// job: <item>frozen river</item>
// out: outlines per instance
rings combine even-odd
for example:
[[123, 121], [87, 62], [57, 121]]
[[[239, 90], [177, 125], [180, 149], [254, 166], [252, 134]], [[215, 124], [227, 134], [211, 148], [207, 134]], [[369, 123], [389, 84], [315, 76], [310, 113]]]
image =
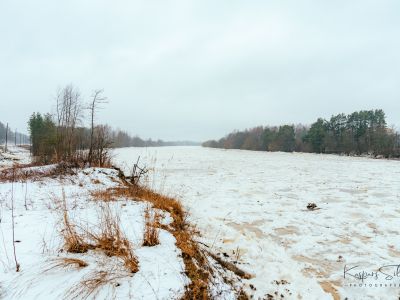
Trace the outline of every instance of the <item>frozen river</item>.
[[[192, 222], [196, 223], [203, 235], [202, 241], [217, 251], [225, 252], [234, 260], [238, 260], [241, 267], [255, 276], [247, 282], [248, 289], [257, 297], [265, 297], [269, 294], [277, 299], [316, 299], [367, 299], [398, 299], [400, 292], [400, 272], [395, 273], [400, 261], [400, 161], [393, 161], [310, 154], [254, 152], [248, 151], [212, 149], [197, 147], [163, 147], [159, 148], [124, 148], [114, 150], [115, 161], [128, 170], [140, 154], [142, 162], [156, 170], [150, 177], [154, 187], [160, 191], [180, 198], [190, 213]], [[309, 202], [317, 203], [318, 209], [309, 212], [306, 207]]]

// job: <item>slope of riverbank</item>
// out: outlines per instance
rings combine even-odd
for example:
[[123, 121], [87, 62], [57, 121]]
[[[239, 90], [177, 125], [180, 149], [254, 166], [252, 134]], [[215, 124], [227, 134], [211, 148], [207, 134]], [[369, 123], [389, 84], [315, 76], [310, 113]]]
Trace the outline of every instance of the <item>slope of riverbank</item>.
[[[105, 299], [170, 299], [191, 298], [196, 292], [200, 298], [200, 284], [206, 285], [205, 292], [216, 299], [236, 299], [240, 294], [241, 286], [239, 277], [224, 268], [205, 252], [202, 263], [208, 266], [204, 270], [209, 275], [198, 278], [201, 270], [187, 264], [190, 260], [198, 264], [194, 253], [192, 258], [188, 251], [200, 251], [199, 246], [193, 241], [185, 224], [177, 219], [179, 207], [173, 200], [150, 193], [141, 198], [133, 197], [132, 189], [117, 170], [104, 168], [90, 168], [78, 169], [61, 167], [57, 165], [8, 169], [11, 163], [9, 158], [2, 166], [0, 186], [0, 299], [58, 299], [65, 298], [84, 299], [88, 298]], [[12, 153], [12, 163], [29, 161], [29, 153], [21, 149]], [[166, 207], [174, 204], [174, 212]], [[178, 223], [181, 227], [180, 231], [175, 230]]]

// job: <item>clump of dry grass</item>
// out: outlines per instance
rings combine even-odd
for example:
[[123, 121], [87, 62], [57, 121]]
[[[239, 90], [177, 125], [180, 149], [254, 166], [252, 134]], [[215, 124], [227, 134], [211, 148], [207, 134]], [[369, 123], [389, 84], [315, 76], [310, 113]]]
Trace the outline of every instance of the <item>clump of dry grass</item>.
[[61, 232], [64, 240], [64, 245], [67, 252], [74, 253], [85, 253], [90, 249], [94, 249], [94, 246], [89, 243], [85, 241], [85, 237], [77, 232], [75, 226], [70, 222], [67, 211], [65, 210], [63, 214], [63, 224], [64, 228]]
[[123, 260], [125, 265], [132, 273], [136, 273], [139, 269], [138, 259], [134, 254], [132, 245], [128, 239], [125, 236], [120, 226], [120, 219], [118, 215], [112, 213], [111, 209], [107, 206], [103, 206], [101, 212], [101, 222], [99, 227], [100, 233], [88, 232], [89, 237], [94, 241], [95, 248], [101, 250], [108, 256], [114, 256], [119, 257]]
[[64, 246], [66, 251], [72, 253], [86, 253], [90, 249], [95, 248], [91, 244], [87, 242], [84, 235], [76, 230], [76, 226], [72, 223], [69, 218], [67, 205], [66, 200], [65, 192], [63, 189], [62, 193], [62, 197], [61, 202], [55, 198], [54, 201], [58, 207], [62, 208], [62, 227], [61, 234], [64, 240]]
[[116, 201], [117, 199], [115, 195], [108, 189], [106, 190], [96, 190], [91, 192], [91, 196], [96, 200], [99, 200], [105, 202], [109, 202]]
[[144, 216], [145, 222], [145, 226], [143, 240], [143, 246], [149, 246], [149, 247], [158, 245], [160, 243], [159, 240], [159, 228], [160, 224], [159, 222], [160, 216], [156, 211], [152, 211], [149, 205], [147, 205], [145, 211], [145, 218]]
[[162, 195], [146, 187], [129, 185], [123, 187], [109, 188], [105, 190], [101, 190], [93, 192], [92, 195], [95, 199], [105, 201], [103, 202], [115, 201], [121, 198], [135, 200], [140, 200], [150, 202], [154, 208], [162, 210], [170, 213], [174, 220], [178, 224], [182, 224], [186, 218], [186, 214], [180, 202], [174, 198]]
[[95, 272], [91, 277], [86, 279], [79, 283], [82, 288], [82, 292], [86, 290], [86, 294], [89, 295], [93, 293], [102, 286], [110, 282], [112, 278], [109, 272], [102, 270]]
[[118, 280], [126, 277], [126, 274], [115, 268], [107, 270], [99, 270], [92, 273], [84, 279], [76, 286], [72, 287], [67, 294], [67, 298], [75, 299], [79, 298], [80, 299], [88, 299], [89, 297], [95, 299], [97, 294], [102, 286], [111, 285], [115, 287], [119, 285], [117, 281]]
[[80, 233], [76, 229], [77, 226], [71, 223], [68, 214], [64, 190], [63, 192], [62, 204], [63, 208], [63, 228], [61, 232], [64, 239], [64, 246], [67, 252], [74, 253], [83, 253], [95, 249], [103, 251], [104, 254], [110, 257], [118, 257], [122, 259], [125, 265], [132, 273], [136, 273], [139, 269], [139, 265], [137, 257], [134, 254], [132, 245], [125, 235], [120, 227], [120, 219], [118, 215], [113, 213], [108, 205], [102, 205], [99, 217], [100, 221], [95, 230], [84, 229], [79, 225]]
[[88, 263], [80, 259], [74, 258], [62, 258], [62, 265], [65, 267], [71, 266], [75, 266], [79, 268], [83, 268], [88, 266]]
[[[111, 208], [107, 205], [102, 205], [99, 217], [100, 222], [96, 227], [91, 229], [79, 227], [80, 234], [71, 223], [68, 217], [68, 212], [64, 211], [64, 228], [63, 232], [65, 247], [68, 252], [81, 253], [91, 249], [103, 252], [107, 257], [118, 257], [124, 262], [124, 268], [115, 268], [113, 265], [103, 264], [103, 270], [96, 271], [87, 278], [83, 280], [69, 291], [69, 295], [73, 298], [82, 297], [85, 299], [92, 295], [97, 293], [102, 286], [113, 283], [117, 279], [123, 278], [139, 271], [139, 262], [133, 251], [132, 245], [125, 235], [120, 226], [120, 219], [118, 215], [112, 212]], [[87, 263], [81, 260], [72, 258], [64, 258], [51, 267], [61, 267], [76, 266], [79, 268], [86, 267]]]
[[52, 261], [50, 268], [44, 271], [48, 271], [55, 268], [71, 268], [71, 267], [80, 269], [88, 266], [88, 263], [87, 263], [81, 259], [76, 258], [65, 257], [61, 258], [58, 258]]

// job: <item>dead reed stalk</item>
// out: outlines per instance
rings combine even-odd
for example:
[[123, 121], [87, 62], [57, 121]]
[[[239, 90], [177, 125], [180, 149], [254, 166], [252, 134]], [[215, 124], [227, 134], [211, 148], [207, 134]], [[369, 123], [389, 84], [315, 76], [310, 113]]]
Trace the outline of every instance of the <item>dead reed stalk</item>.
[[160, 243], [159, 240], [159, 230], [160, 222], [159, 224], [160, 215], [155, 210], [151, 210], [150, 206], [148, 205], [145, 210], [144, 215], [145, 226], [143, 240], [143, 246], [149, 246], [149, 247], [158, 245]]
[[[16, 270], [16, 272], [19, 272], [20, 268], [20, 264], [18, 262], [16, 253], [16, 249], [15, 242], [16, 244], [15, 237], [15, 224], [14, 205], [14, 179], [13, 179], [12, 183], [11, 198], [11, 204], [12, 222], [12, 230], [13, 248], [13, 252]], [[12, 171], [13, 177], [14, 178], [15, 178], [15, 168], [13, 168], [13, 173]]]
[[84, 253], [91, 249], [95, 247], [89, 243], [85, 241], [83, 234], [77, 232], [75, 225], [71, 223], [69, 218], [67, 206], [66, 201], [65, 192], [63, 189], [62, 194], [63, 218], [62, 217], [63, 223], [63, 228], [61, 232], [62, 236], [63, 236], [65, 248], [67, 252], [74, 253]]

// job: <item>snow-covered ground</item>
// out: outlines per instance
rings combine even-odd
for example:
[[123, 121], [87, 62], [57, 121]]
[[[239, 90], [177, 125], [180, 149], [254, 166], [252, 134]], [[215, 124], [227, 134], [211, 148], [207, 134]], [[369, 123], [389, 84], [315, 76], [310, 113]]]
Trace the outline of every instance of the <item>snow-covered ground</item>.
[[8, 151], [4, 153], [4, 146], [0, 146], [0, 170], [4, 168], [10, 167], [15, 163], [25, 164], [30, 162], [30, 158], [29, 151], [23, 148], [12, 145], [8, 145]]
[[[142, 163], [155, 168], [155, 172], [150, 176], [151, 184], [162, 192], [180, 197], [203, 234], [203, 242], [226, 253], [233, 260], [239, 260], [242, 268], [255, 275], [248, 283], [248, 289], [257, 297], [271, 297], [278, 299], [333, 299], [398, 299], [400, 294], [400, 274], [397, 267], [400, 263], [400, 162], [328, 155], [255, 152], [248, 151], [211, 149], [196, 147], [164, 147], [160, 148], [127, 148], [114, 150], [114, 159], [128, 171], [140, 154]], [[315, 202], [319, 209], [310, 212], [306, 207], [309, 202]], [[351, 268], [344, 278], [344, 267]]]
[[[106, 271], [108, 283], [89, 295], [97, 299], [178, 299], [183, 293], [188, 280], [184, 272], [185, 268], [181, 252], [176, 246], [174, 236], [165, 230], [160, 229], [160, 244], [152, 247], [142, 247], [144, 227], [144, 213], [147, 203], [123, 199], [108, 204], [109, 211], [120, 219], [120, 225], [127, 238], [134, 246], [134, 250], [139, 262], [139, 271], [133, 275], [125, 268], [122, 260], [115, 257], [108, 257], [102, 251], [95, 249], [82, 254], [71, 254], [63, 250], [63, 240], [61, 234], [63, 227], [63, 192], [70, 221], [89, 231], [97, 231], [102, 220], [102, 208], [105, 204], [91, 196], [91, 192], [119, 185], [117, 171], [111, 169], [89, 168], [80, 171], [75, 175], [70, 175], [63, 178], [47, 178], [37, 181], [0, 182], [0, 299], [85, 299], [87, 290], [82, 286], [82, 282], [98, 278], [99, 272]], [[69, 267], [60, 263], [62, 258], [74, 258], [82, 260], [89, 265], [80, 269], [74, 264]], [[21, 267], [17, 273], [14, 259], [12, 227], [12, 209], [14, 205], [16, 259]], [[28, 160], [28, 152], [21, 151], [13, 155], [21, 161]], [[173, 219], [165, 212], [160, 212], [164, 217], [161, 223], [168, 224]], [[39, 167], [33, 167], [36, 171]]]

